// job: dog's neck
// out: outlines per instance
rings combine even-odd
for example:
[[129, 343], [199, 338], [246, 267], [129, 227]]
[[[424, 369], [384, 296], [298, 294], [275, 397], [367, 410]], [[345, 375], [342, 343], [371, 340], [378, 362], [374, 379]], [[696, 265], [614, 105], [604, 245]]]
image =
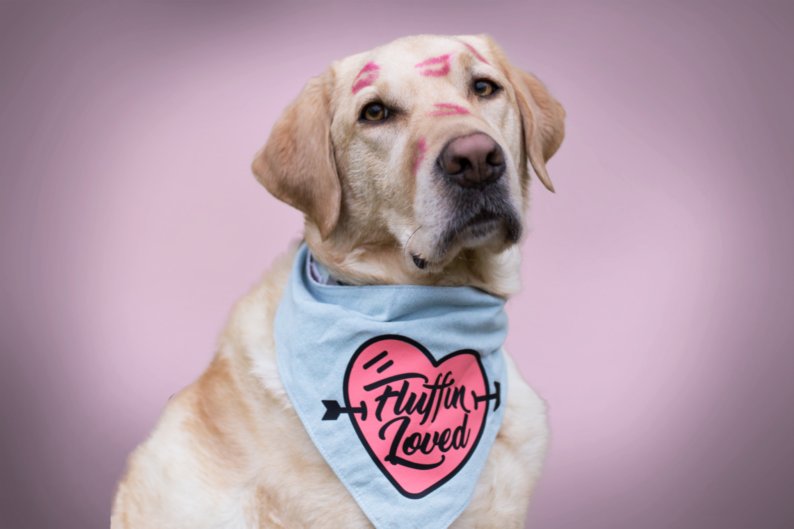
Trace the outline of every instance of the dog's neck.
[[465, 249], [440, 272], [430, 274], [409, 268], [400, 249], [394, 244], [359, 244], [349, 247], [322, 240], [314, 230], [306, 230], [305, 239], [314, 258], [325, 267], [333, 281], [344, 284], [357, 285], [398, 284], [413, 284], [433, 286], [471, 286], [507, 299], [520, 289], [520, 251], [517, 244], [498, 254]]

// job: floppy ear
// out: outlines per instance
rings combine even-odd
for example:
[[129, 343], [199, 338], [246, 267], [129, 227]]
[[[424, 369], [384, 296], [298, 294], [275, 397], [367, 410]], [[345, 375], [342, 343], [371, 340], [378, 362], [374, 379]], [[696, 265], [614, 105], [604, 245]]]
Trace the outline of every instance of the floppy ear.
[[323, 239], [328, 237], [337, 224], [341, 202], [341, 188], [335, 164], [330, 134], [331, 117], [330, 98], [333, 74], [330, 69], [323, 74], [310, 80], [295, 101], [289, 105], [273, 128], [266, 144], [257, 154], [252, 165], [252, 169], [257, 178], [272, 195], [303, 212], [307, 218], [318, 226]]
[[564, 137], [564, 125], [565, 111], [559, 102], [551, 96], [547, 89], [536, 77], [512, 66], [490, 37], [484, 36], [498, 62], [514, 89], [521, 116], [525, 146], [528, 158], [539, 179], [548, 190], [554, 192], [554, 188], [546, 168], [546, 163], [558, 149]]
[[513, 69], [511, 76], [522, 117], [525, 144], [530, 162], [539, 179], [548, 190], [554, 193], [554, 189], [546, 168], [546, 162], [555, 154], [562, 142], [564, 135], [564, 125], [565, 111], [559, 102], [552, 97], [544, 85], [534, 76], [519, 70]]

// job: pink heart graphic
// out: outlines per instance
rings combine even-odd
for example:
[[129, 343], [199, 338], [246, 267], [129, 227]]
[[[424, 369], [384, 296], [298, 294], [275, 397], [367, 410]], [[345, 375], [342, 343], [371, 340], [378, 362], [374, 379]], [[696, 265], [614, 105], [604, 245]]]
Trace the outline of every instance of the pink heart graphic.
[[[325, 401], [330, 413], [323, 419], [334, 418], [340, 413], [348, 413], [362, 443], [381, 471], [402, 494], [410, 498], [419, 498], [428, 494], [453, 477], [466, 463], [476, 447], [484, 429], [490, 400], [496, 400], [494, 410], [499, 406], [499, 382], [495, 383], [496, 393], [489, 395], [487, 378], [478, 353], [471, 350], [456, 351], [436, 361], [423, 345], [403, 336], [385, 335], [366, 341], [352, 357], [345, 375], [344, 386], [345, 410], [332, 401]], [[336, 408], [333, 412], [329, 402]]]

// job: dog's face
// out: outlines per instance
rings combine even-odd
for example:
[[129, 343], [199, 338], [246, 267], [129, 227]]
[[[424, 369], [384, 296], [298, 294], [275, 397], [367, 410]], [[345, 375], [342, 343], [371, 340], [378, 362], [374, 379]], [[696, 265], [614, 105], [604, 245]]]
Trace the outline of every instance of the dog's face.
[[274, 195], [306, 213], [306, 239], [315, 254], [341, 279], [351, 282], [406, 282], [440, 284], [473, 284], [504, 295], [506, 289], [494, 284], [500, 276], [515, 272], [517, 252], [506, 252], [519, 241], [528, 193], [528, 160], [545, 186], [553, 190], [544, 165], [562, 141], [564, 112], [537, 79], [512, 67], [488, 37], [451, 37], [423, 36], [405, 38], [335, 63], [327, 72], [311, 81], [274, 128], [269, 141], [254, 161], [254, 172]]

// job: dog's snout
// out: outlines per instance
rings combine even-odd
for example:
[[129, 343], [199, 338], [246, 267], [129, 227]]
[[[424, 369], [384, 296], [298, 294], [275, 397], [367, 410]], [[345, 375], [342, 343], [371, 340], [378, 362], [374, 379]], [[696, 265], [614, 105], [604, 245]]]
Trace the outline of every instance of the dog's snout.
[[484, 133], [476, 133], [455, 138], [444, 147], [437, 160], [438, 165], [444, 176], [454, 183], [462, 187], [481, 187], [497, 181], [505, 172], [505, 163], [504, 154], [500, 146], [488, 135]]

